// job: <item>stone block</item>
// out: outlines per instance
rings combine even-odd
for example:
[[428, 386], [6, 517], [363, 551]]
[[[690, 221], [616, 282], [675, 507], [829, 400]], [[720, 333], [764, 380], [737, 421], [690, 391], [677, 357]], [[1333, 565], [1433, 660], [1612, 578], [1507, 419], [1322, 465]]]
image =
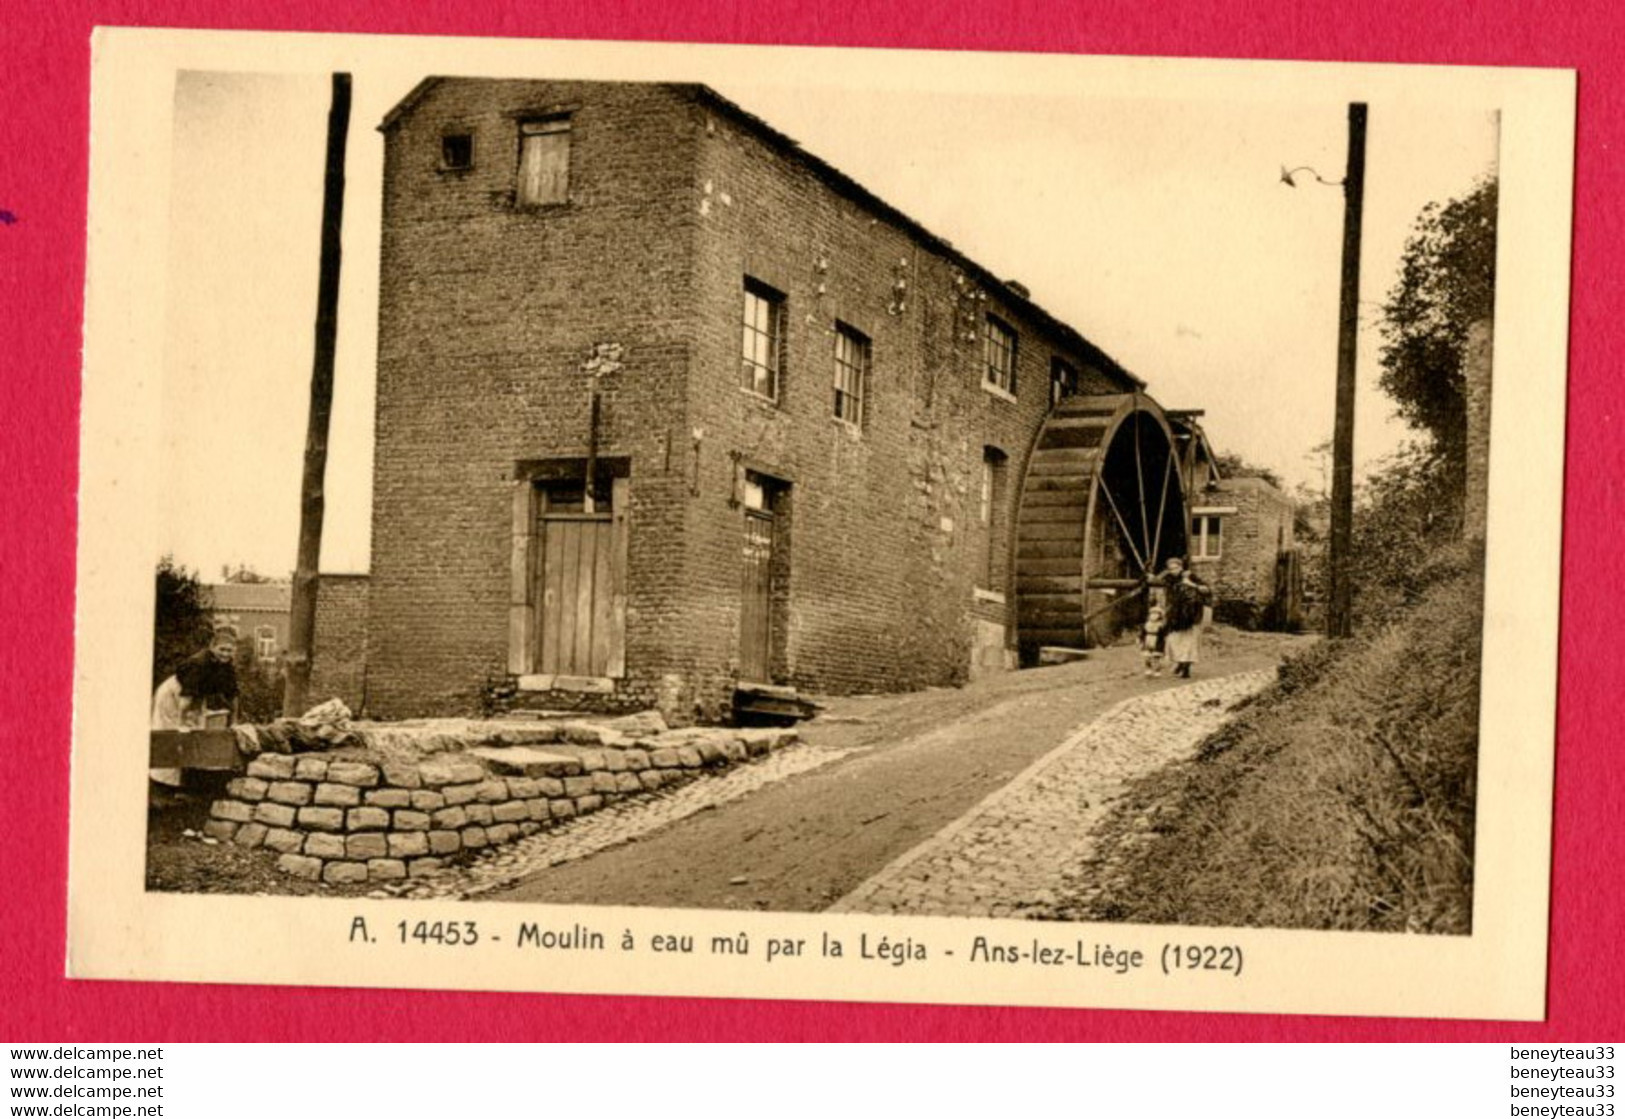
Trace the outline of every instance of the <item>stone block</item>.
[[239, 846], [247, 848], [260, 847], [269, 829], [263, 824], [255, 822], [241, 824], [234, 837], [234, 842]]
[[629, 768], [624, 751], [619, 749], [607, 750], [603, 752], [604, 763], [603, 768], [613, 773], [623, 772]]
[[670, 748], [660, 748], [652, 751], [649, 756], [651, 765], [657, 768], [665, 769], [676, 768], [682, 764], [679, 758], [677, 750]]
[[537, 797], [526, 802], [527, 809], [529, 818], [535, 821], [540, 821], [544, 822], [551, 819], [551, 811], [548, 800], [542, 797]]
[[536, 778], [536, 795], [543, 797], [560, 797], [565, 795], [563, 779], [555, 777]]
[[239, 826], [237, 822], [221, 819], [210, 819], [205, 822], [202, 830], [205, 836], [222, 841], [229, 841], [233, 839]]
[[541, 824], [532, 820], [526, 820], [518, 824], [519, 832], [522, 837], [528, 837], [535, 834], [541, 830]]
[[329, 763], [328, 759], [319, 757], [303, 756], [296, 759], [294, 776], [301, 780], [318, 782], [325, 779]]
[[293, 825], [297, 811], [292, 807], [273, 803], [266, 801], [256, 805], [254, 809], [254, 819], [258, 822], [274, 827], [286, 828]]
[[596, 794], [589, 794], [575, 798], [578, 815], [596, 811], [602, 807], [604, 802], [603, 796]]
[[279, 870], [292, 877], [312, 881], [318, 880], [322, 874], [323, 864], [322, 859], [291, 853], [280, 855], [276, 864]]
[[431, 817], [433, 825], [438, 828], [455, 829], [463, 827], [468, 821], [466, 809], [459, 807], [448, 807], [434, 812]]
[[258, 778], [243, 777], [232, 779], [227, 785], [226, 790], [229, 796], [242, 800], [255, 802], [264, 799], [269, 786], [267, 781]]
[[524, 801], [513, 800], [494, 805], [491, 810], [495, 820], [500, 823], [511, 823], [521, 821], [529, 818], [529, 808]]
[[741, 763], [747, 760], [747, 751], [743, 742], [735, 738], [728, 738], [719, 744], [726, 761], [730, 763]]
[[372, 787], [378, 784], [380, 775], [377, 767], [368, 763], [344, 761], [332, 761], [328, 767], [327, 780], [333, 783], [364, 787]]
[[605, 768], [606, 764], [606, 752], [601, 749], [587, 749], [581, 751], [578, 756], [584, 771], [589, 774]]
[[469, 804], [477, 799], [479, 786], [475, 784], [446, 785], [441, 790], [447, 805], [453, 806]]
[[492, 806], [488, 804], [474, 803], [465, 807], [470, 822], [476, 824], [484, 826], [493, 822], [494, 818]]
[[408, 872], [411, 877], [419, 877], [432, 874], [440, 870], [443, 865], [443, 861], [433, 857], [424, 857], [411, 860], [408, 864]]
[[344, 858], [347, 852], [346, 841], [343, 836], [331, 834], [310, 834], [306, 838], [303, 850], [306, 855], [324, 858]]
[[408, 807], [411, 803], [411, 792], [405, 789], [395, 788], [381, 788], [367, 791], [363, 799], [365, 804], [372, 806], [396, 809]]
[[494, 845], [498, 845], [513, 841], [518, 837], [518, 828], [516, 824], [508, 823], [498, 823], [487, 829], [487, 836], [490, 843]]
[[622, 756], [629, 770], [640, 771], [647, 769], [651, 764], [648, 750], [634, 748], [622, 751]]
[[576, 814], [576, 807], [574, 801], [568, 798], [560, 798], [550, 800], [551, 815], [555, 818], [573, 818]]
[[407, 874], [405, 863], [399, 859], [387, 858], [377, 858], [368, 860], [367, 865], [368, 881], [383, 881], [404, 879]]
[[368, 876], [367, 865], [361, 862], [329, 861], [322, 867], [322, 880], [330, 884], [354, 884], [366, 882]]
[[599, 794], [613, 792], [618, 788], [616, 775], [604, 770], [591, 773], [592, 791]]
[[370, 807], [349, 808], [346, 817], [346, 826], [351, 831], [382, 830], [388, 826], [391, 814], [385, 809]]
[[240, 823], [244, 823], [253, 819], [254, 813], [254, 806], [240, 801], [223, 799], [214, 801], [210, 809], [210, 816], [216, 819]]
[[424, 855], [429, 853], [429, 845], [426, 832], [409, 831], [407, 832], [392, 832], [387, 835], [387, 843], [389, 855], [396, 858]]
[[346, 853], [350, 859], [364, 859], [384, 857], [387, 855], [387, 842], [383, 833], [379, 832], [352, 834], [346, 838]]
[[335, 807], [308, 806], [299, 810], [297, 820], [300, 827], [311, 830], [337, 832], [345, 829], [345, 813], [343, 809]]
[[312, 788], [308, 783], [296, 781], [270, 783], [267, 793], [267, 799], [276, 803], [293, 806], [302, 806], [311, 802]]
[[306, 837], [305, 832], [282, 828], [270, 828], [261, 843], [264, 847], [283, 853], [297, 853], [302, 850]]
[[427, 833], [427, 838], [429, 849], [436, 854], [450, 854], [459, 851], [462, 845], [461, 838], [458, 832], [453, 830], [435, 830]]
[[410, 790], [421, 789], [423, 782], [418, 766], [411, 764], [402, 764], [384, 763], [382, 767], [383, 780], [389, 785]]
[[638, 774], [630, 772], [615, 774], [617, 791], [624, 793], [637, 793], [642, 791], [643, 787]]
[[250, 761], [246, 771], [247, 776], [267, 780], [288, 780], [294, 777], [296, 765], [295, 759], [291, 756], [278, 754], [261, 754]]
[[420, 811], [432, 812], [447, 806], [444, 794], [430, 790], [418, 789], [411, 792], [411, 807]]
[[676, 753], [680, 765], [684, 768], [695, 769], [700, 768], [704, 765], [704, 761], [699, 750], [692, 746], [685, 746], [677, 749]]
[[409, 809], [398, 809], [393, 812], [392, 817], [393, 826], [398, 830], [409, 831], [427, 831], [431, 824], [431, 818], [429, 814]]
[[594, 782], [592, 777], [582, 776], [564, 779], [564, 789], [565, 795], [572, 798], [590, 793], [594, 790]]
[[506, 780], [510, 797], [517, 799], [528, 799], [538, 795], [536, 779], [525, 777], [511, 777]]
[[488, 840], [485, 828], [478, 826], [470, 826], [463, 829], [460, 834], [464, 848], [475, 849], [482, 848], [488, 845]]
[[702, 763], [706, 765], [721, 765], [726, 759], [720, 741], [708, 738], [698, 741], [693, 748], [697, 750]]
[[657, 790], [664, 784], [666, 771], [662, 769], [649, 769], [636, 774], [646, 790]]
[[501, 778], [492, 778], [480, 783], [477, 788], [477, 799], [481, 802], [487, 804], [495, 804], [510, 799], [506, 781]]
[[322, 783], [315, 787], [313, 800], [316, 805], [351, 807], [359, 805], [361, 797], [361, 790], [355, 786], [330, 783]]

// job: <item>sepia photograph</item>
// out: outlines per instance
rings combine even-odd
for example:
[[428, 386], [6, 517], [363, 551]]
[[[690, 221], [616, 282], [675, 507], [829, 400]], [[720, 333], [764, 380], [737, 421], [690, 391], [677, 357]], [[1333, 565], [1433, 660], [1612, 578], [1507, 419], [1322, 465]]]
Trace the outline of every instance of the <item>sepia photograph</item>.
[[[802, 967], [818, 996], [1473, 1013], [1472, 991], [1407, 1004], [1406, 967], [1507, 972], [1504, 1016], [1539, 1012], [1546, 920], [1566, 298], [1569, 162], [1546, 160], [1530, 136], [1572, 145], [1572, 74], [1275, 64], [1188, 63], [590, 44], [389, 44], [349, 38], [117, 33], [98, 42], [97, 129], [127, 81], [156, 197], [110, 188], [93, 161], [74, 820], [76, 873], [103, 848], [84, 783], [121, 823], [120, 888], [169, 922], [298, 912], [305, 956], [388, 939], [389, 966], [350, 980], [399, 983], [411, 949], [501, 940], [560, 956], [515, 988], [667, 991], [662, 952], [750, 972], [699, 989], [807, 997], [754, 968]], [[184, 945], [107, 948], [88, 915], [74, 933], [117, 973], [262, 982], [301, 975], [247, 959], [186, 970]], [[1288, 984], [1271, 933], [1355, 976], [1411, 953], [1373, 993], [1248, 994], [1247, 967]], [[850, 959], [951, 972], [914, 988], [829, 979]], [[1086, 986], [982, 986], [983, 965], [1052, 965]], [[125, 161], [132, 139], [97, 133], [97, 158]], [[139, 375], [109, 374], [123, 346], [143, 353]], [[423, 985], [491, 984], [476, 966]]]

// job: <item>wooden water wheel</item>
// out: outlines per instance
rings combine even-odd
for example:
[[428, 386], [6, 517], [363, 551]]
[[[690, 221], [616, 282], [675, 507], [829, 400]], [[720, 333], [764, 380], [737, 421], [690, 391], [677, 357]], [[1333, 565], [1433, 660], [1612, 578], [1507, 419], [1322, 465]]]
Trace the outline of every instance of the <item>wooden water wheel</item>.
[[1126, 626], [1138, 623], [1145, 577], [1162, 569], [1167, 557], [1184, 554], [1188, 532], [1186, 455], [1164, 411], [1148, 396], [1138, 393], [1064, 398], [1051, 413], [1037, 437], [1023, 481], [1016, 537], [1017, 638], [1023, 663], [1032, 663], [1041, 645], [1083, 647], [1104, 643]]

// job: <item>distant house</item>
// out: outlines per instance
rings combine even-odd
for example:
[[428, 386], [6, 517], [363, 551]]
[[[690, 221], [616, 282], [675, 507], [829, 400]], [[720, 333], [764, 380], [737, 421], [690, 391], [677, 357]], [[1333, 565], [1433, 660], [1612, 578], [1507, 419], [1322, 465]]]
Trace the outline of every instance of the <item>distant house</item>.
[[256, 662], [271, 667], [279, 663], [288, 643], [291, 599], [291, 584], [273, 583], [234, 583], [206, 584], [215, 624], [230, 624], [237, 629], [241, 639], [252, 643]]
[[1189, 554], [1195, 571], [1214, 587], [1217, 614], [1220, 621], [1273, 628], [1295, 628], [1301, 608], [1294, 523], [1296, 507], [1292, 498], [1263, 477], [1232, 477], [1212, 482], [1202, 494], [1192, 497]]

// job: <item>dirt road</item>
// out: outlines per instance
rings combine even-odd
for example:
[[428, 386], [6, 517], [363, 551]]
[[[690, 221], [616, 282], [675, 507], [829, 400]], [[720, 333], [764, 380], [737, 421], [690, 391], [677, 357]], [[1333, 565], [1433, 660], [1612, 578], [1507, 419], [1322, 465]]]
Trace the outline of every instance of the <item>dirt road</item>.
[[[965, 813], [1077, 729], [1122, 699], [1181, 685], [1183, 681], [1144, 678], [1135, 649], [1098, 650], [1087, 662], [1001, 675], [958, 689], [940, 689], [906, 695], [832, 700], [824, 716], [803, 726], [803, 738], [812, 745], [853, 751], [847, 756], [597, 854], [540, 871], [486, 898], [558, 903], [822, 911], [900, 855]], [[1209, 636], [1198, 678], [1267, 668], [1305, 639], [1218, 631]]]

